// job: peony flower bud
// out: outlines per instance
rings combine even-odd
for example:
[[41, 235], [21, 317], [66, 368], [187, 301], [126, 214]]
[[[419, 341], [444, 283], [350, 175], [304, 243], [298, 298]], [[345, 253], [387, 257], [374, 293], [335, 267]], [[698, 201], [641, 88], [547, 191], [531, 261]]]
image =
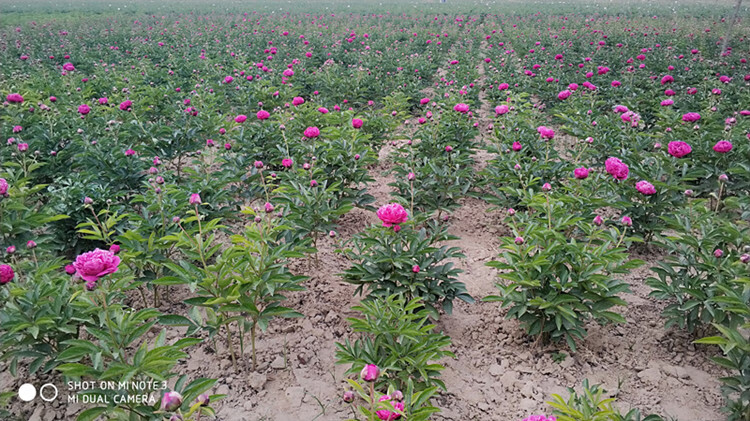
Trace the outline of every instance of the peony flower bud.
[[266, 213], [270, 213], [274, 211], [274, 207], [270, 202], [266, 202], [265, 205], [265, 211]]
[[750, 262], [750, 254], [744, 253], [746, 254], [744, 254], [740, 256], [740, 260], [741, 262], [746, 264]]
[[335, 238], [336, 236], [336, 232], [332, 230], [328, 232], [330, 233], [328, 234], [330, 238]]
[[372, 364], [368, 364], [361, 370], [360, 376], [362, 380], [368, 382], [372, 382], [376, 381], [380, 374], [380, 370], [376, 365]]
[[12, 281], [15, 275], [13, 270], [12, 267], [6, 264], [2, 264], [1, 266], [0, 264], [0, 284], [4, 285]]
[[718, 258], [722, 257], [724, 253], [723, 250], [719, 249], [716, 249], [713, 254], [714, 254], [715, 257]]
[[407, 176], [407, 178], [409, 181], [413, 181], [415, 178], [415, 174], [413, 172], [409, 172]]
[[603, 218], [599, 215], [598, 215], [593, 219], [593, 223], [598, 226], [601, 226], [603, 222]]
[[27, 243], [27, 247], [28, 249], [32, 249], [37, 247], [37, 245], [33, 240], [29, 240]]
[[404, 397], [402, 392], [399, 390], [395, 390], [391, 395], [392, 399], [398, 401], [403, 401]]
[[110, 246], [109, 251], [110, 251], [115, 254], [118, 254], [120, 251], [120, 246], [116, 244], [112, 244], [114, 245]]
[[632, 226], [632, 219], [628, 216], [623, 216], [621, 220], [621, 223], [626, 226], [628, 227]]
[[353, 402], [355, 397], [354, 391], [348, 390], [346, 391], [345, 391], [342, 398], [344, 402], [349, 403]]
[[314, 187], [318, 186], [318, 182], [315, 180], [311, 180], [310, 182], [310, 186], [313, 187]]
[[6, 253], [11, 254], [15, 253], [16, 249], [16, 247], [12, 245], [6, 248]]
[[445, 151], [447, 152], [451, 152], [453, 150], [452, 146], [448, 145], [446, 146], [445, 147]]
[[180, 218], [176, 216], [175, 215], [172, 219], [172, 222], [176, 224], [178, 224], [180, 222]]
[[181, 394], [175, 391], [171, 391], [166, 393], [165, 393], [162, 399], [162, 404], [161, 406], [163, 410], [168, 411], [174, 411], [180, 408], [182, 404], [182, 398]]
[[255, 161], [254, 163], [254, 167], [257, 169], [259, 169], [263, 168], [264, 165], [262, 161]]
[[92, 199], [89, 197], [85, 197], [84, 200], [84, 204], [89, 205], [93, 204], [93, 199]]
[[525, 241], [523, 237], [517, 236], [514, 240], [514, 241], [516, 245], [520, 245], [524, 244]]
[[196, 403], [198, 403], [203, 407], [208, 406], [210, 401], [210, 398], [208, 394], [200, 394], [196, 399]]
[[728, 181], [728, 176], [726, 174], [722, 174], [718, 177], [719, 181], [725, 182]]
[[420, 272], [420, 266], [418, 265], [413, 265], [412, 270], [413, 274], [414, 272], [415, 274]]
[[199, 194], [197, 193], [192, 193], [189, 199], [189, 204], [193, 205], [197, 205], [201, 204], [201, 198]]
[[546, 192], [549, 192], [551, 189], [551, 185], [549, 183], [545, 183], [542, 187], [542, 190]]

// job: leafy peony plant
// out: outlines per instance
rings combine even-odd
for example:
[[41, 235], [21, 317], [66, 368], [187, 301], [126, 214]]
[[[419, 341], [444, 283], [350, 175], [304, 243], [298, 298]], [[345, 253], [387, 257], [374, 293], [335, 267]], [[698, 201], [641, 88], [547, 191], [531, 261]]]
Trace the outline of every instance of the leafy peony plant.
[[464, 284], [456, 279], [461, 270], [454, 268], [454, 264], [445, 260], [465, 257], [458, 248], [438, 244], [458, 239], [447, 233], [447, 228], [434, 222], [418, 229], [414, 221], [408, 221], [409, 215], [400, 204], [394, 203], [379, 208], [378, 215], [383, 223], [381, 227], [372, 226], [350, 240], [353, 247], [339, 250], [354, 263], [341, 275], [346, 282], [358, 285], [356, 292], [361, 294], [367, 289], [368, 298], [384, 298], [394, 294], [402, 294], [407, 299], [420, 298], [433, 317], [437, 318], [439, 308], [448, 313], [452, 312], [453, 300], [458, 299], [470, 303], [474, 300], [467, 292]]
[[642, 264], [640, 260], [629, 260], [623, 244], [627, 230], [598, 225], [601, 218], [596, 221], [586, 221], [571, 214], [563, 199], [550, 193], [535, 194], [525, 205], [529, 208], [526, 218], [509, 216], [515, 237], [502, 237], [502, 259], [486, 264], [502, 271], [498, 276], [508, 282], [496, 284], [502, 295], [485, 297], [484, 301], [500, 301], [504, 307], [510, 307], [506, 317], [519, 319], [529, 335], [537, 337], [536, 342], [546, 343], [550, 340], [565, 340], [574, 351], [576, 339], [583, 339], [586, 333], [585, 324], [590, 317], [600, 323], [625, 323], [624, 317], [611, 308], [627, 304], [618, 294], [630, 291], [628, 284], [616, 277]]

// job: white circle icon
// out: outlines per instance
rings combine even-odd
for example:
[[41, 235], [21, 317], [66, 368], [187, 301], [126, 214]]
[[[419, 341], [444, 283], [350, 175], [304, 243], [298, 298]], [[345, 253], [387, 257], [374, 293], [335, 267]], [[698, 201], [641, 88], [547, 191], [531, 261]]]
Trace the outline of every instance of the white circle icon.
[[[58, 390], [54, 384], [49, 383], [42, 385], [39, 391], [39, 395], [41, 399], [47, 402], [50, 402], [56, 399], [58, 395]], [[51, 398], [45, 397], [43, 393], [45, 389], [46, 388], [51, 388], [54, 390], [54, 394]]]
[[18, 395], [21, 400], [27, 402], [31, 401], [35, 398], [37, 393], [36, 388], [31, 384], [27, 383], [22, 385], [21, 385], [18, 391]]

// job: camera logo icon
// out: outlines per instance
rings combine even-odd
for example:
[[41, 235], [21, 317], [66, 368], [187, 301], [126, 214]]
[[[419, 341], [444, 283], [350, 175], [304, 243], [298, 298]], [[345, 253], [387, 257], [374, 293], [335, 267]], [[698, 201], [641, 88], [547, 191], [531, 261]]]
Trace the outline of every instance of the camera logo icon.
[[[41, 399], [47, 402], [54, 401], [58, 396], [58, 389], [53, 383], [46, 383], [39, 388], [39, 395]], [[25, 402], [33, 401], [37, 395], [37, 391], [35, 386], [29, 383], [25, 383], [19, 387], [18, 394], [19, 399]]]

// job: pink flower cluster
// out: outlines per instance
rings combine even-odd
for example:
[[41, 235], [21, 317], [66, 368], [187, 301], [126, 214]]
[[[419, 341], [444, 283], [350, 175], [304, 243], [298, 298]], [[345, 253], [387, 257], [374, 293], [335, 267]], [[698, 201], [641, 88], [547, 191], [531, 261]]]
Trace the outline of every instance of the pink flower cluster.
[[113, 251], [102, 250], [97, 248], [97, 249], [82, 254], [77, 257], [73, 264], [76, 275], [85, 281], [88, 289], [93, 289], [100, 278], [109, 274], [115, 273], [118, 269], [120, 258], [116, 256]]

